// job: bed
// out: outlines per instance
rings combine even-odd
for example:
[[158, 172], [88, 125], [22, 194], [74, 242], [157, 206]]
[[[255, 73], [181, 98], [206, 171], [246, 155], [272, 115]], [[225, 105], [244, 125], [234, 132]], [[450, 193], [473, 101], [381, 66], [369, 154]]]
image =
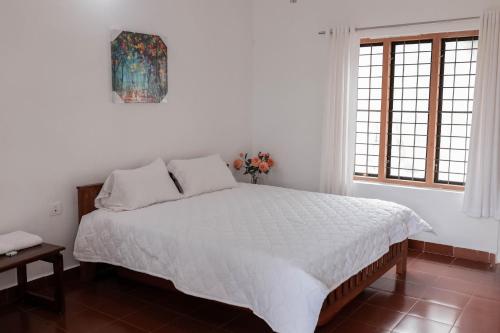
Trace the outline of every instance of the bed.
[[94, 208], [94, 200], [102, 186], [98, 184], [78, 187], [78, 199], [80, 223], [74, 251], [75, 258], [81, 262], [83, 271], [91, 272], [94, 263], [110, 264], [153, 278], [172, 282], [176, 289], [188, 294], [250, 309], [269, 324], [274, 331], [285, 333], [308, 333], [331, 320], [340, 309], [354, 298], [365, 288], [395, 265], [400, 276], [405, 276], [408, 245], [406, 238], [430, 227], [411, 210], [406, 207], [389, 202], [309, 192], [262, 185], [239, 184], [236, 188], [218, 191], [180, 200], [167, 202], [132, 211], [114, 212]]

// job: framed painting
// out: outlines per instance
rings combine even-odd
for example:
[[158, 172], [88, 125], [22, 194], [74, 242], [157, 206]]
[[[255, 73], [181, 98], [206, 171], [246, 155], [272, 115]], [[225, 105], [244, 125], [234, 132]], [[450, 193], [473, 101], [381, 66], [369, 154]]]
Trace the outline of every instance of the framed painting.
[[166, 45], [160, 36], [126, 31], [118, 31], [114, 30], [112, 34], [111, 43], [112, 77], [113, 103], [165, 103], [168, 90], [168, 50]]

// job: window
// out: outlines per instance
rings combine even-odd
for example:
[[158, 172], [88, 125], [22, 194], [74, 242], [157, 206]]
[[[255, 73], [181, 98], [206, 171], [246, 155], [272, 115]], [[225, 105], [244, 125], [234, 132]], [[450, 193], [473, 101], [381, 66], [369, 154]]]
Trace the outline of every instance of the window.
[[443, 39], [441, 48], [440, 97], [438, 113], [437, 144], [436, 158], [437, 162], [436, 182], [448, 184], [464, 184], [466, 178], [469, 143], [470, 139], [475, 78], [478, 40], [476, 36], [466, 38], [457, 38]]
[[425, 180], [425, 169], [429, 105], [432, 41], [393, 42], [391, 56], [392, 61], [391, 96], [389, 115], [390, 125], [388, 131], [388, 177], [399, 179], [416, 180], [420, 181]]
[[359, 58], [355, 156], [354, 167], [355, 179], [372, 180], [391, 183], [454, 189], [461, 189], [465, 183], [470, 135], [478, 39], [476, 30], [465, 32], [421, 35], [409, 37], [362, 40]]
[[356, 125], [356, 146], [355, 169], [356, 173], [365, 175], [374, 176], [378, 176], [380, 124], [382, 82], [383, 48], [383, 44], [375, 44], [371, 45], [363, 45], [360, 50], [358, 81], [358, 103]]

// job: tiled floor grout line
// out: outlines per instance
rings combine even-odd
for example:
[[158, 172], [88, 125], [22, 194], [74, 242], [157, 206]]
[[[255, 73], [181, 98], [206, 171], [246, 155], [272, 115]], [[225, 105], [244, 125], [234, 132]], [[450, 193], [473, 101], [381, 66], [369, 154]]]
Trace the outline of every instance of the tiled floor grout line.
[[149, 331], [131, 324], [127, 322], [125, 322], [118, 318], [114, 318], [116, 319], [112, 321], [96, 328], [93, 330], [91, 331], [96, 331], [104, 329], [106, 327], [111, 326], [116, 323], [123, 323], [131, 326], [145, 333]]
[[466, 303], [461, 310], [459, 315], [455, 320], [452, 327], [454, 328], [455, 327], [459, 327], [457, 326], [456, 325], [457, 321], [459, 320], [467, 306], [472, 300], [472, 296], [473, 298], [472, 294]]
[[[115, 316], [108, 313], [90, 305], [75, 301], [72, 301], [83, 307], [83, 309], [73, 314], [76, 315], [83, 313], [85, 311], [93, 311], [109, 317], [111, 321], [103, 325], [96, 329], [96, 330], [113, 324], [117, 322], [122, 322], [132, 326], [142, 331], [147, 332], [142, 328], [137, 326], [123, 320], [125, 318], [131, 315], [138, 313], [140, 310], [133, 311], [122, 316]], [[38, 318], [43, 320], [47, 322], [52, 322], [32, 312], [32, 311], [40, 307], [28, 310], [29, 312]], [[67, 333], [67, 330], [63, 328], [56, 324], [57, 327]]]
[[128, 325], [145, 332], [150, 332], [150, 330], [147, 330], [142, 327], [139, 326], [129, 322], [125, 320], [123, 320], [127, 317], [122, 317], [124, 318], [118, 319], [112, 323], [119, 322], [120, 322]]
[[[413, 314], [407, 313], [407, 316], [409, 316], [426, 320], [426, 321], [430, 321], [436, 323], [442, 324], [447, 326], [451, 326], [449, 327], [452, 328], [454, 327], [454, 322], [453, 324], [447, 323], [446, 323], [432, 319], [415, 315]], [[461, 309], [457, 309], [460, 310], [460, 314], [455, 321], [459, 319], [458, 318], [463, 310]], [[438, 303], [433, 303], [436, 304]]]
[[241, 313], [235, 316], [235, 317], [224, 323], [216, 327], [216, 328], [220, 329], [224, 329], [222, 328], [229, 326], [230, 324], [238, 319], [244, 315], [244, 313]]
[[[350, 319], [354, 321], [359, 322], [371, 327], [378, 328], [380, 328], [370, 323], [368, 323], [354, 319], [351, 318], [362, 306], [367, 305], [375, 307], [378, 307], [387, 310], [403, 313], [405, 315], [393, 326], [396, 327], [399, 323], [408, 313], [403, 312], [391, 309], [391, 308], [386, 307], [372, 304], [367, 302], [370, 299], [374, 297], [377, 293], [382, 292], [386, 292], [384, 291], [373, 288], [371, 288], [376, 290], [376, 292], [365, 300], [363, 301], [359, 301], [360, 305], [342, 320], [338, 323], [338, 325], [334, 328], [332, 332], [335, 333], [335, 330], [340, 326], [346, 321]], [[388, 331], [391, 333], [392, 329]]]
[[[32, 311], [40, 308], [41, 307], [36, 307], [28, 309], [29, 310], [23, 309], [18, 307], [18, 310], [25, 313], [26, 314], [30, 314], [34, 315], [37, 319], [42, 321], [45, 323], [51, 323], [52, 321], [46, 319], [32, 312]], [[63, 328], [58, 325], [54, 323], [57, 328], [64, 332], [69, 332], [64, 328]], [[85, 311], [86, 310], [82, 310], [81, 312]]]
[[[146, 300], [142, 298], [135, 296], [130, 296], [142, 302], [146, 303], [146, 305], [159, 307], [167, 311], [171, 312], [175, 314], [177, 318], [174, 319], [155, 329], [155, 330], [159, 330], [162, 328], [170, 325], [177, 320], [182, 319], [182, 318], [191, 320], [207, 326], [212, 327], [215, 329], [219, 329], [225, 326], [230, 325], [228, 324], [244, 314], [239, 314], [235, 317], [231, 319], [227, 322], [219, 325], [213, 325], [205, 321], [194, 318], [190, 315], [185, 313], [179, 312], [175, 310], [153, 301]], [[76, 302], [87, 308], [87, 309], [80, 311], [91, 310], [100, 313], [115, 320], [101, 327], [101, 328], [112, 324], [119, 321], [126, 324], [136, 328], [142, 331], [147, 332], [144, 328], [133, 324], [127, 321], [126, 318], [135, 314], [141, 310], [139, 309], [122, 316], [111, 316], [110, 314], [99, 309], [85, 304], [84, 303]], [[203, 306], [199, 306], [201, 307], [195, 311], [202, 310]], [[141, 287], [138, 287], [132, 290], [137, 290]]]
[[[424, 300], [424, 299], [404, 295], [396, 294], [393, 295], [400, 295], [400, 296], [413, 298], [417, 300], [410, 308], [409, 310], [404, 312], [397, 310], [381, 305], [377, 305], [369, 303], [368, 300], [374, 297], [377, 293], [371, 296], [365, 301], [360, 301], [361, 304], [349, 315], [345, 318], [337, 325], [333, 331], [348, 319], [353, 316], [355, 312], [359, 310], [363, 305], [367, 305], [381, 308], [392, 311], [397, 312], [404, 314], [404, 316], [395, 324], [393, 329], [390, 330], [391, 333], [399, 324], [402, 321], [408, 316], [422, 319], [440, 324], [445, 325], [450, 327], [450, 332], [455, 326], [455, 324], [465, 308], [466, 304], [468, 304], [472, 297], [470, 297], [466, 303], [463, 308], [457, 308], [448, 306], [438, 303]], [[457, 310], [459, 310], [459, 314], [455, 320], [452, 324], [442, 322], [428, 318], [415, 315], [410, 313], [411, 311], [419, 302], [425, 302], [443, 306]], [[379, 328], [379, 327], [373, 325], [365, 322], [354, 319], [351, 320], [362, 323], [372, 327]], [[373, 288], [378, 292], [382, 292], [387, 293], [386, 291], [380, 290]]]
[[159, 326], [161, 327], [159, 327], [155, 329], [147, 331], [149, 332], [154, 332], [159, 331], [159, 330], [168, 326], [172, 324], [172, 322]]
[[[363, 305], [368, 304], [366, 301], [359, 301], [360, 304], [352, 311], [337, 323], [337, 325], [333, 328], [332, 333], [346, 321], [352, 317]], [[366, 323], [363, 323], [373, 327], [375, 326], [371, 325], [370, 325]], [[373, 295], [368, 298], [368, 299], [372, 297], [373, 297]], [[357, 320], [351, 319], [355, 321]], [[337, 314], [338, 316], [338, 313]]]
[[[463, 295], [468, 297], [467, 301], [462, 308], [454, 307], [436, 302], [426, 300], [420, 297], [415, 297], [402, 294], [398, 294], [384, 290], [376, 289], [378, 288], [371, 287], [369, 288], [376, 290], [375, 294], [369, 297], [361, 303], [366, 304], [371, 306], [378, 307], [389, 310], [406, 314], [396, 323], [395, 328], [407, 316], [418, 318], [448, 326], [450, 326], [450, 331], [451, 331], [462, 314], [465, 308], [469, 303], [472, 299], [473, 295], [471, 294], [460, 293], [453, 290], [444, 289], [431, 286], [425, 286], [426, 289], [430, 287], [441, 290], [454, 293]], [[420, 302], [424, 302], [434, 304], [456, 310], [459, 312], [457, 317], [452, 324], [446, 323], [436, 320], [411, 314], [412, 309]], [[368, 302], [370, 299], [374, 298], [376, 294], [381, 292], [415, 299], [416, 301], [410, 308], [409, 310], [404, 312], [402, 311], [392, 309], [392, 308], [377, 304], [372, 304]], [[405, 280], [398, 280], [401, 281], [407, 281]], [[360, 309], [358, 307], [356, 311]], [[355, 314], [353, 312], [351, 315]]]

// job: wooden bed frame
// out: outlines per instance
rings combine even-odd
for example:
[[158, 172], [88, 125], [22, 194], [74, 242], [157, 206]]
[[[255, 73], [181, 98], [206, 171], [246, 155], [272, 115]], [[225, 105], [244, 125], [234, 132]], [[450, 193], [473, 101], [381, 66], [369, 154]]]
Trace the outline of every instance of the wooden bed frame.
[[[406, 273], [408, 246], [408, 240], [392, 245], [386, 254], [351, 277], [330, 293], [324, 303], [318, 321], [318, 326], [322, 326], [326, 324], [347, 304], [351, 301], [365, 289], [389, 270], [396, 265], [396, 271], [399, 278], [404, 278]], [[79, 221], [81, 221], [82, 216], [95, 210], [94, 201], [101, 189], [102, 184], [95, 184], [77, 187], [78, 193], [78, 213]], [[140, 282], [146, 284], [161, 288], [174, 289], [172, 282], [155, 277], [142, 273], [135, 272], [124, 268], [119, 268], [119, 274], [123, 276]], [[95, 276], [96, 268], [96, 263], [81, 262], [80, 265], [82, 279], [89, 281]]]

